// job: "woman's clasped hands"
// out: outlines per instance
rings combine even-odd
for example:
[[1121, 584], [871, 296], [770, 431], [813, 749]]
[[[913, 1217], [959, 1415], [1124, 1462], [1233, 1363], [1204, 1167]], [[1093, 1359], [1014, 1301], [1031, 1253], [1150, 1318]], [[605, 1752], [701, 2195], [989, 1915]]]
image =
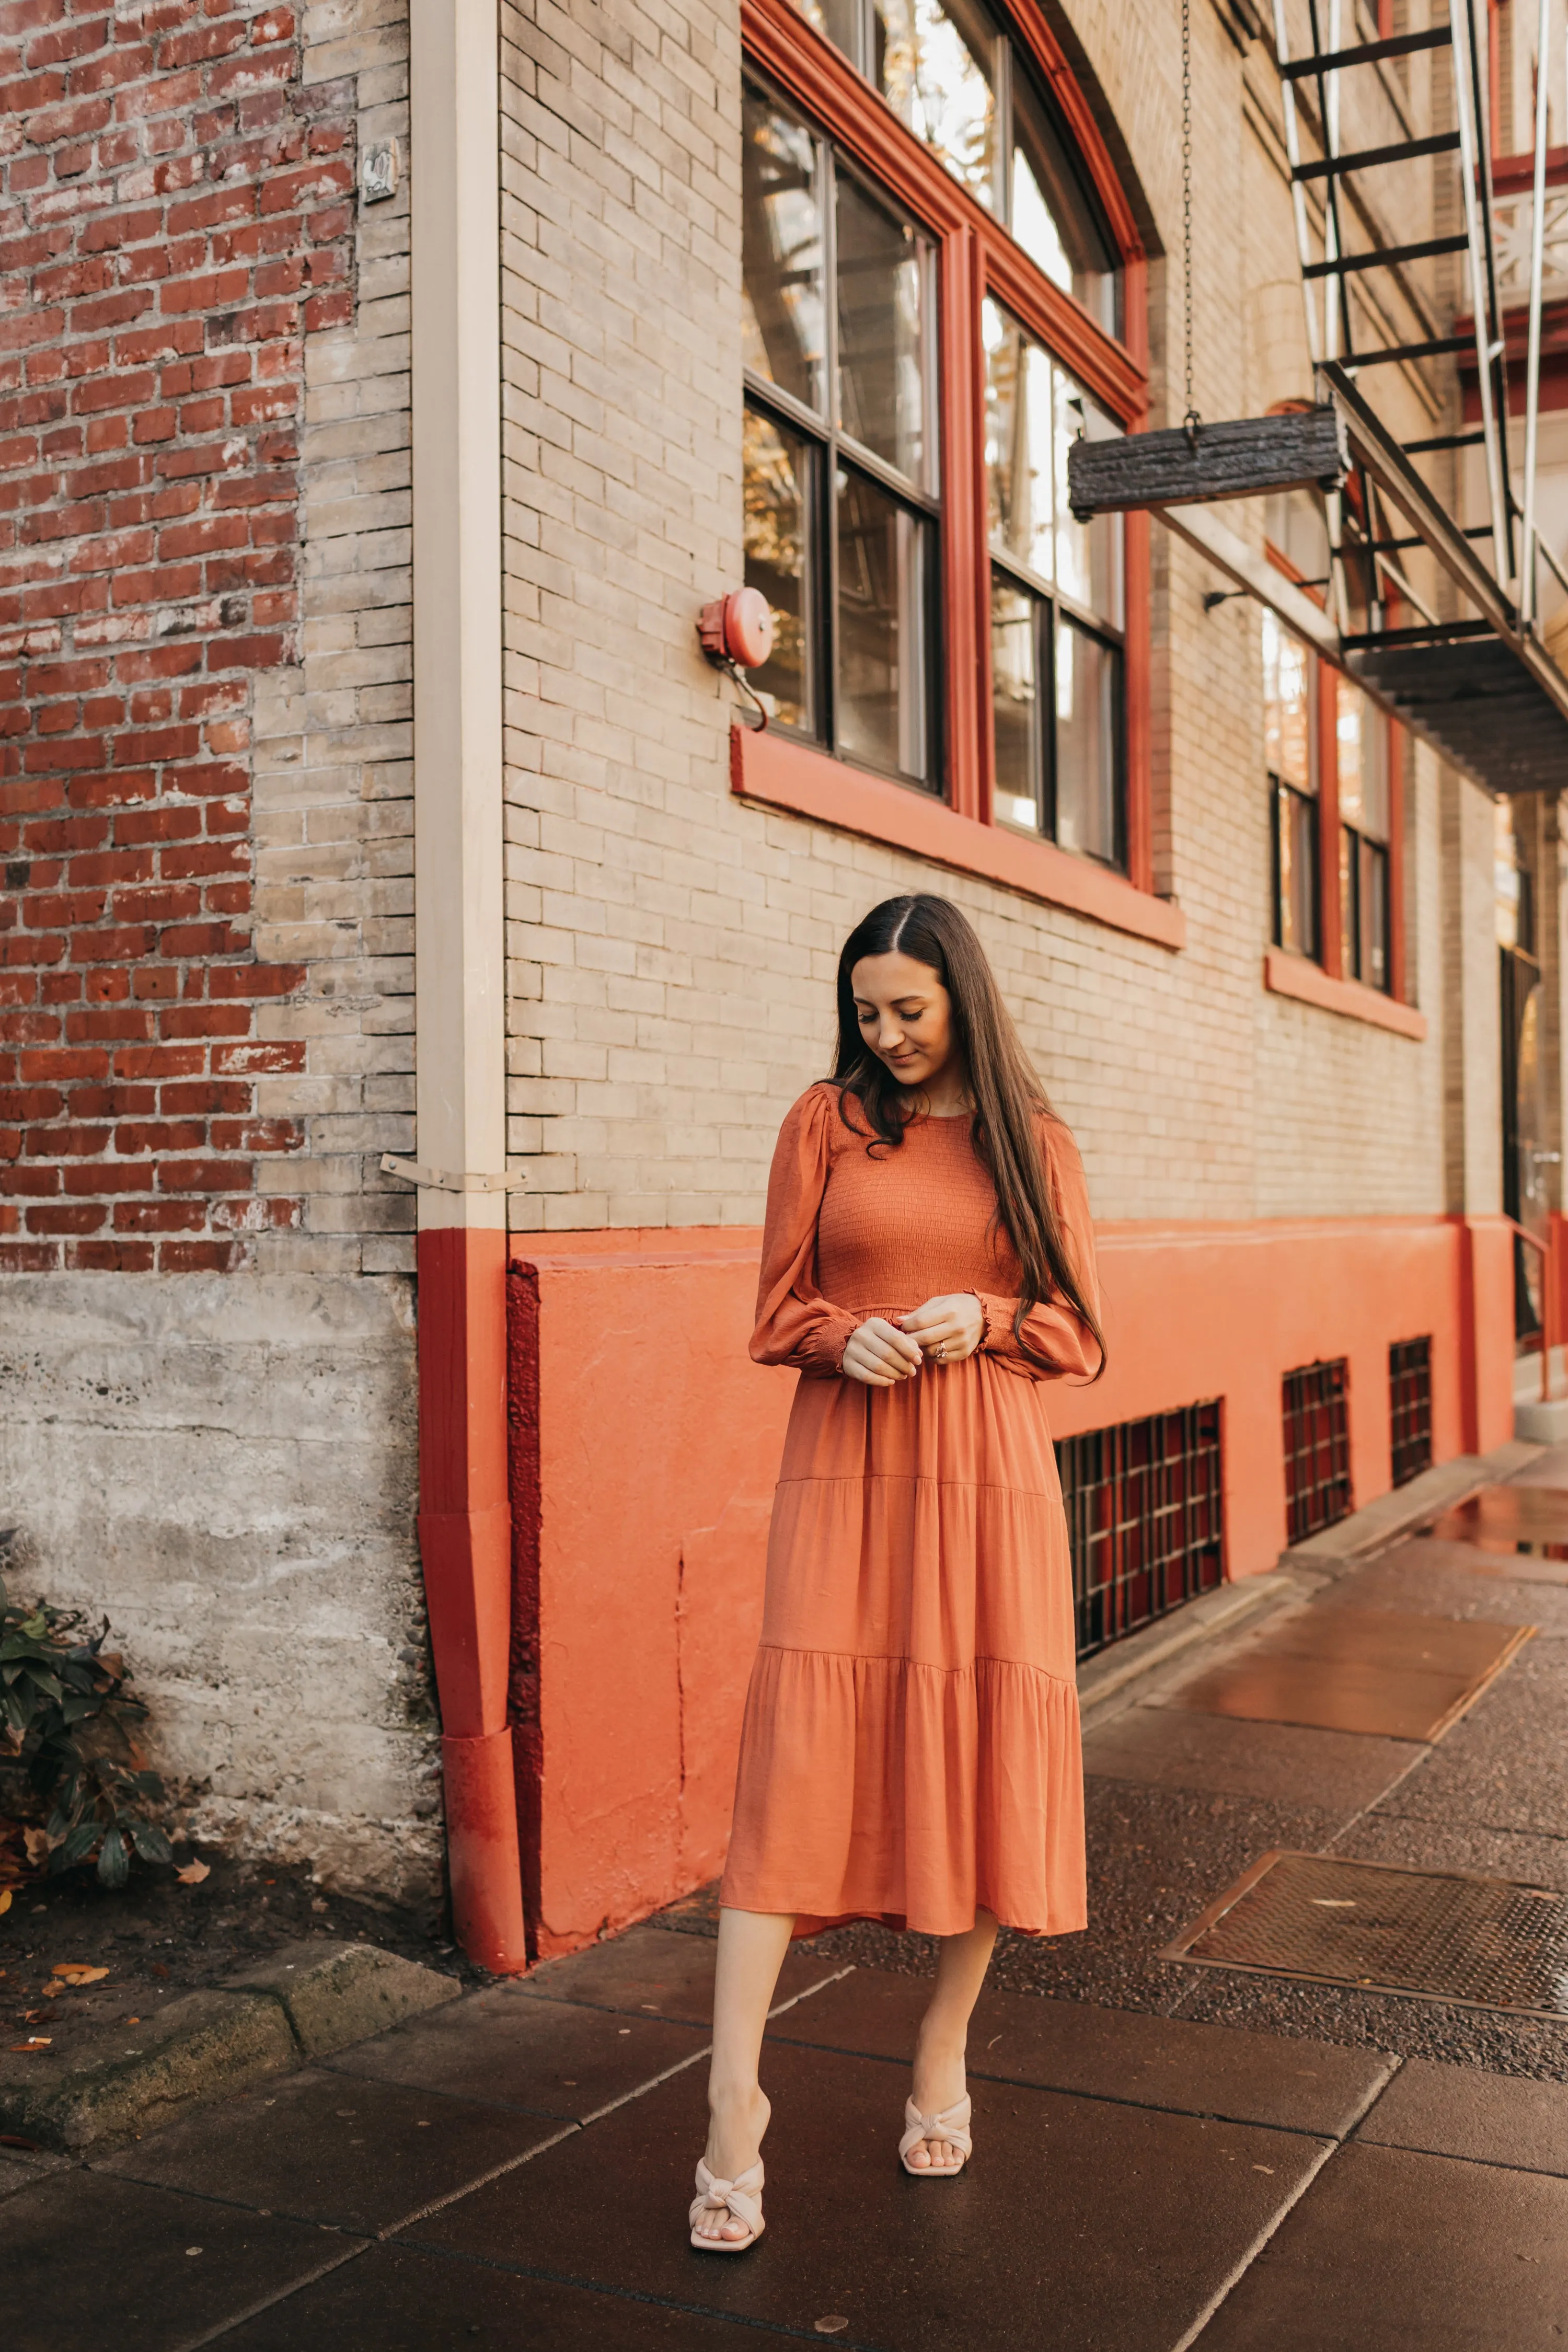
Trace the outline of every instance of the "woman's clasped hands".
[[975, 1352], [984, 1333], [984, 1313], [975, 1294], [966, 1292], [935, 1297], [895, 1321], [880, 1317], [870, 1318], [852, 1333], [843, 1352], [843, 1374], [871, 1387], [888, 1387], [916, 1375], [927, 1360], [940, 1364], [960, 1361]]

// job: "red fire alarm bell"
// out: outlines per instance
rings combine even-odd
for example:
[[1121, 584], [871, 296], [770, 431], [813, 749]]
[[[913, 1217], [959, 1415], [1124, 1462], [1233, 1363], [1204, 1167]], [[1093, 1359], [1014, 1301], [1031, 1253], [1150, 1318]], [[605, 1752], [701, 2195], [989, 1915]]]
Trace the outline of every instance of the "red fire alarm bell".
[[697, 625], [703, 651], [711, 660], [746, 669], [760, 667], [767, 662], [773, 646], [774, 627], [773, 611], [760, 591], [749, 587], [737, 590], [703, 605]]

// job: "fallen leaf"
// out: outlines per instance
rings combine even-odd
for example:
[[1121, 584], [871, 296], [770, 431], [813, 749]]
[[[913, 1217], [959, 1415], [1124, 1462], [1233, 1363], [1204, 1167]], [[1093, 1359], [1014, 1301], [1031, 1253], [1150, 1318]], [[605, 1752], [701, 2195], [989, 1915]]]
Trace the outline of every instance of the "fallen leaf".
[[130, 2016], [122, 2021], [128, 2025], [137, 2025], [142, 2021], [139, 2016]]
[[23, 2011], [22, 2021], [29, 2024], [46, 2021], [49, 2016], [49, 2011], [40, 2009]]
[[40, 2144], [21, 2135], [7, 2133], [0, 2133], [0, 2146], [27, 2152], [37, 2152]]
[[172, 1973], [165, 1964], [155, 1962], [151, 1965], [151, 1973], [155, 1977], [166, 1980]]
[[54, 1977], [67, 1980], [68, 1984], [86, 1984], [103, 1980], [110, 1972], [108, 1967], [96, 1967], [84, 1963], [63, 1963], [54, 1965], [51, 1972]]
[[0, 1914], [3, 1914], [11, 1907], [13, 1897], [12, 1889], [6, 1888], [0, 1891]]
[[177, 1882], [185, 1885], [199, 1885], [210, 1875], [210, 1866], [198, 1860], [194, 1860], [175, 1871]]
[[22, 2053], [47, 2049], [52, 2046], [52, 2037], [32, 2036], [20, 2042], [8, 2046], [13, 2053]]
[[35, 1868], [40, 1868], [47, 1860], [50, 1850], [49, 1841], [46, 1831], [40, 1828], [26, 1827], [23, 1832], [24, 1842], [29, 1864]]

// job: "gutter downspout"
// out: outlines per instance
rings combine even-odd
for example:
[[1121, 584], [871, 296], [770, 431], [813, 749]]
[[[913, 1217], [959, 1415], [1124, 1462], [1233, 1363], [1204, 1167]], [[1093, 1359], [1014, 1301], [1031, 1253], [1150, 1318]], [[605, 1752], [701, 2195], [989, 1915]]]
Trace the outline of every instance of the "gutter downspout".
[[468, 1956], [495, 1973], [520, 1973], [527, 1964], [507, 1685], [510, 1621], [510, 1513], [507, 1483], [505, 1292], [506, 1234], [499, 79], [498, 0], [418, 0], [411, 11], [412, 375], [416, 1128], [420, 1504], [418, 1528], [442, 1724], [446, 1822], [455, 1933]]

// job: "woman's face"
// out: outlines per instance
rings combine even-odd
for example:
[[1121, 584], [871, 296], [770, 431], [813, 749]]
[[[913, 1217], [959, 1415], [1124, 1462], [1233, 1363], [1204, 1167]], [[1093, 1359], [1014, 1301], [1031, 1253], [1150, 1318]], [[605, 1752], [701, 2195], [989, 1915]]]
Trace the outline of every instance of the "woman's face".
[[926, 1088], [948, 1071], [954, 1054], [950, 994], [933, 968], [896, 951], [862, 959], [852, 968], [851, 984], [862, 1039], [904, 1087]]

